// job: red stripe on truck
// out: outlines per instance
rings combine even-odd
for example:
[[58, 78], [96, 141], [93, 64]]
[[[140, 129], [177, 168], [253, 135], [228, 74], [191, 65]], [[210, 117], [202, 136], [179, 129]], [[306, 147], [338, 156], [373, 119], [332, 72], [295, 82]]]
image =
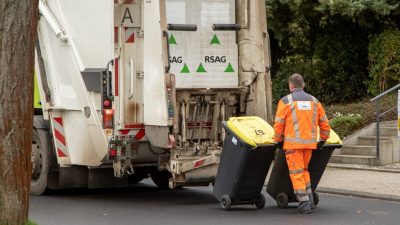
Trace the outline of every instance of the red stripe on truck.
[[128, 129], [124, 130], [120, 130], [120, 131], [122, 135], [126, 135], [131, 131]]
[[138, 141], [140, 141], [145, 135], [145, 129], [140, 129], [138, 133], [135, 135], [135, 139]]
[[67, 157], [67, 155], [58, 148], [57, 149], [57, 153], [59, 157]]
[[63, 122], [61, 117], [57, 117], [53, 119], [60, 125], [63, 126]]
[[135, 30], [136, 29], [132, 28], [125, 27], [125, 42], [128, 43], [134, 43], [135, 39]]
[[205, 161], [205, 159], [204, 159], [197, 161], [194, 166], [195, 167], [199, 167], [203, 165]]
[[117, 43], [118, 41], [118, 27], [114, 27], [114, 43]]
[[55, 136], [57, 140], [61, 142], [65, 147], [66, 145], [65, 137], [56, 129], [54, 129]]

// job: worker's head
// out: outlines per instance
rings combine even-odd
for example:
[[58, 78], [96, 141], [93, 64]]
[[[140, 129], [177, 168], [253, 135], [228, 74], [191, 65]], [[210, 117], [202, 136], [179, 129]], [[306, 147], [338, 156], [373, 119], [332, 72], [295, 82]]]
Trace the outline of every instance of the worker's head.
[[303, 89], [305, 85], [303, 78], [300, 74], [294, 74], [290, 76], [288, 80], [289, 86], [290, 91], [293, 91], [295, 89]]

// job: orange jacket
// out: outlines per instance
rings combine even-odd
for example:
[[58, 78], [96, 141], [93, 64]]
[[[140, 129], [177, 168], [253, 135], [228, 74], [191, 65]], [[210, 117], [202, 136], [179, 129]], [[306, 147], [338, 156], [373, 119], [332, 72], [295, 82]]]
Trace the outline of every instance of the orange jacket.
[[308, 94], [301, 89], [295, 89], [292, 93], [286, 96], [279, 101], [274, 125], [275, 136], [273, 141], [280, 142], [284, 141], [283, 149], [287, 150], [288, 149], [294, 150], [295, 149], [316, 149], [318, 131], [317, 127], [319, 126], [320, 130], [320, 140], [325, 141], [329, 138], [330, 130], [330, 126], [323, 107], [321, 103], [314, 97]]

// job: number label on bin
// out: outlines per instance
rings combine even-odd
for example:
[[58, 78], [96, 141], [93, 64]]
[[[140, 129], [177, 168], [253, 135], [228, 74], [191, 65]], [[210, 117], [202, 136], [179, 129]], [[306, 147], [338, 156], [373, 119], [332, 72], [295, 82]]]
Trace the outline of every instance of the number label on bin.
[[256, 135], [264, 135], [264, 132], [261, 130], [255, 130]]
[[237, 145], [237, 139], [234, 137], [232, 137], [232, 141], [234, 145]]

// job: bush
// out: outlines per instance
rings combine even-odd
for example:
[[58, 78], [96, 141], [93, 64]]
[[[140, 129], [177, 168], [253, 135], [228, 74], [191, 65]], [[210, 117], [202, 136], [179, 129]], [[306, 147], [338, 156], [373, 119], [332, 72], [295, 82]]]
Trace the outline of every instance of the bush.
[[[339, 29], [343, 24], [331, 22], [320, 29], [318, 34], [315, 35], [314, 50], [308, 52], [300, 47], [295, 48], [303, 50], [298, 52], [289, 54], [278, 59], [276, 71], [272, 74], [273, 82], [273, 95], [277, 100], [287, 94], [288, 90], [287, 78], [294, 73], [298, 73], [304, 76], [306, 85], [305, 90], [326, 104], [349, 102], [365, 97], [367, 93], [367, 86], [365, 81], [369, 80], [367, 66], [368, 68], [368, 39], [365, 30], [353, 24], [349, 24], [344, 28]], [[290, 37], [291, 43], [296, 43], [294, 39], [301, 43], [303, 39], [303, 35]], [[301, 44], [290, 44], [296, 46]]]
[[[333, 128], [339, 135], [342, 138], [372, 123], [376, 122], [376, 117], [375, 110], [376, 112], [376, 107], [375, 103], [371, 102], [367, 99], [356, 103], [346, 104], [342, 104], [330, 105], [325, 107], [327, 117], [330, 121], [334, 120], [336, 112], [340, 112], [342, 115], [355, 114], [360, 114], [362, 118], [360, 124], [351, 126], [339, 126]], [[386, 115], [381, 118], [381, 121], [386, 121], [397, 120], [397, 111], [392, 109], [396, 106], [397, 102], [397, 94], [393, 94], [383, 98], [381, 101], [381, 113], [389, 111]]]
[[369, 55], [370, 68], [369, 75], [373, 80], [367, 83], [369, 84], [368, 91], [372, 94], [376, 95], [380, 92], [382, 92], [391, 87], [398, 84], [400, 81], [400, 31], [396, 29], [391, 30], [387, 30], [372, 39], [369, 45]]
[[330, 120], [330, 124], [333, 130], [335, 130], [338, 135], [342, 138], [343, 138], [352, 133], [354, 127], [359, 127], [362, 123], [362, 121], [363, 117], [359, 114], [348, 114], [344, 115], [339, 112], [335, 112], [333, 120]]

